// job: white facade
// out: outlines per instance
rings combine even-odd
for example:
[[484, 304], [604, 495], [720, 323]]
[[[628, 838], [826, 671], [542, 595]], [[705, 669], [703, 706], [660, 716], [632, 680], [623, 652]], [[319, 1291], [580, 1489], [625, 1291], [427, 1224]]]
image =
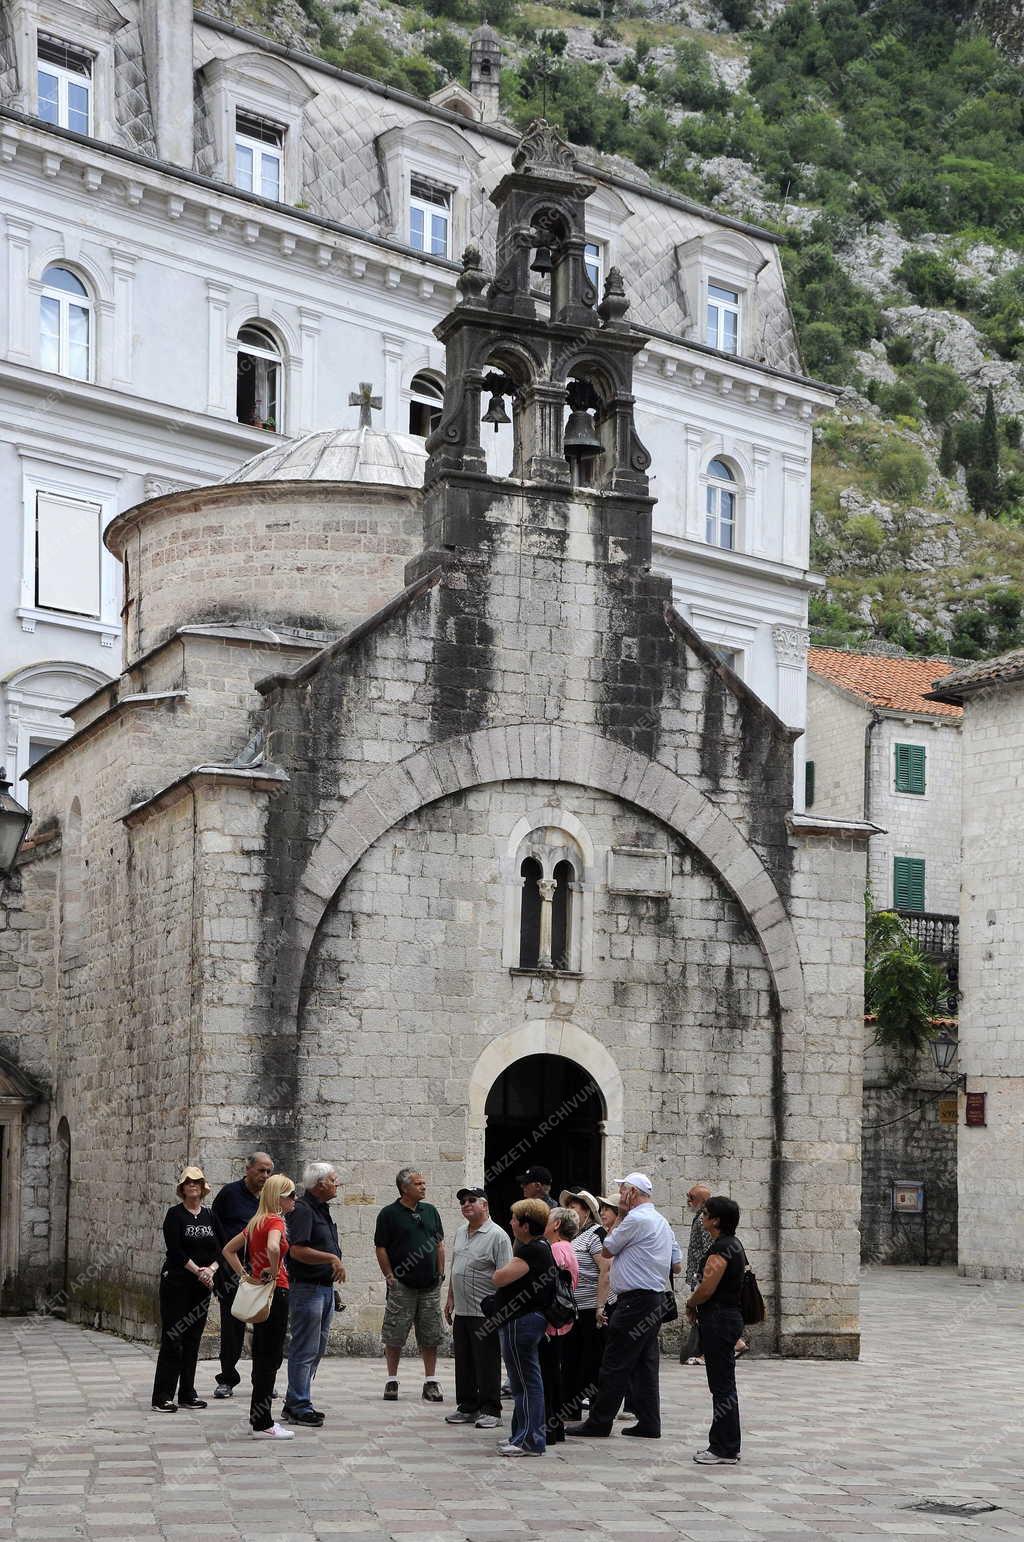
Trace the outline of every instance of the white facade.
[[[455, 300], [456, 258], [472, 240], [493, 269], [494, 215], [485, 193], [509, 168], [516, 135], [499, 123], [473, 121], [475, 99], [459, 89], [439, 94], [452, 110], [416, 101], [192, 12], [185, 0], [14, 0], [0, 12], [0, 487], [0, 753], [13, 779], [70, 730], [64, 707], [120, 671], [121, 603], [116, 569], [98, 535], [113, 515], [156, 493], [217, 480], [278, 437], [356, 423], [349, 395], [367, 381], [384, 399], [377, 425], [407, 433], [419, 375], [444, 370], [433, 328]], [[654, 333], [637, 369], [637, 424], [656, 465], [655, 560], [673, 578], [677, 607], [790, 726], [804, 726], [811, 424], [833, 395], [803, 378], [772, 237], [612, 175], [599, 180], [586, 208], [597, 268], [621, 267], [635, 322]], [[88, 97], [89, 135], [38, 117], [66, 113], [67, 91], [53, 110], [39, 92], [40, 40], [60, 39]], [[737, 296], [736, 354], [706, 346], [710, 286]], [[425, 200], [447, 254], [416, 250], [412, 209]], [[727, 526], [732, 550], [708, 542], [709, 497], [726, 498]], [[493, 437], [496, 470], [511, 463], [509, 429]], [[91, 520], [96, 526], [95, 576], [81, 549]], [[279, 191], [279, 202], [232, 185], [246, 181]], [[263, 171], [252, 172], [256, 144], [267, 147]], [[728, 471], [713, 487], [712, 460]]]
[[[824, 676], [815, 664], [828, 650], [811, 649], [808, 677], [807, 761], [813, 768], [813, 812], [836, 817], [863, 817], [878, 827], [869, 844], [868, 879], [872, 905], [956, 915], [960, 894], [961, 726], [959, 717], [922, 699], [917, 711], [887, 709]], [[948, 671], [948, 663], [914, 661], [937, 678]], [[907, 751], [913, 751], [917, 777], [906, 777]], [[884, 660], [867, 656], [874, 669]]]

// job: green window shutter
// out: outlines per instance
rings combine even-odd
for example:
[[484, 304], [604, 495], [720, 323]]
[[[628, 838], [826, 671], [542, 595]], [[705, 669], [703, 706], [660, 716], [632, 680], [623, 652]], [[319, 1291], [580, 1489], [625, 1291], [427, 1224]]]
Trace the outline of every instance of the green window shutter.
[[923, 795], [926, 789], [926, 750], [924, 746], [896, 743], [895, 748], [895, 787], [897, 791]]
[[810, 808], [814, 805], [815, 789], [815, 761], [806, 761], [805, 766], [805, 808]]
[[925, 859], [899, 857], [895, 857], [893, 864], [893, 905], [898, 910], [924, 911], [925, 907]]

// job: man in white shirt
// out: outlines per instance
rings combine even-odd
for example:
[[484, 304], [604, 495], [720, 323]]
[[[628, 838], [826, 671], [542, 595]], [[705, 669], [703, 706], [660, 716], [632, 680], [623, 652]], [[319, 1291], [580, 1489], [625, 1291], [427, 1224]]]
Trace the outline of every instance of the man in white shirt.
[[485, 1322], [481, 1301], [494, 1290], [492, 1278], [495, 1271], [510, 1261], [513, 1253], [509, 1236], [490, 1218], [486, 1192], [480, 1187], [459, 1189], [457, 1196], [463, 1218], [454, 1240], [448, 1295], [443, 1315], [453, 1330], [457, 1410], [445, 1418], [448, 1424], [469, 1424], [481, 1428], [497, 1428], [501, 1422], [500, 1386], [501, 1382], [500, 1340], [497, 1332], [482, 1332]]
[[618, 1181], [621, 1219], [605, 1239], [603, 1255], [611, 1259], [610, 1285], [617, 1298], [609, 1323], [598, 1387], [586, 1420], [564, 1426], [568, 1435], [604, 1437], [611, 1433], [615, 1417], [628, 1391], [637, 1422], [621, 1431], [626, 1435], [660, 1439], [659, 1331], [665, 1316], [665, 1293], [672, 1288], [671, 1279], [682, 1267], [682, 1254], [668, 1221], [654, 1208], [652, 1180], [644, 1173], [634, 1172]]

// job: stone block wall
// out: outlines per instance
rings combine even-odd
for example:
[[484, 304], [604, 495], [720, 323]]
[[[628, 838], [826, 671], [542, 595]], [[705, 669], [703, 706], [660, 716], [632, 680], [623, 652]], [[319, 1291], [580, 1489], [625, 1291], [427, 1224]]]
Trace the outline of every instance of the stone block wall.
[[815, 792], [811, 813], [847, 819], [864, 817], [865, 782], [864, 777], [865, 731], [870, 715], [864, 704], [856, 702], [822, 681], [809, 671], [807, 690], [807, 729], [805, 737], [806, 760], [814, 763]]

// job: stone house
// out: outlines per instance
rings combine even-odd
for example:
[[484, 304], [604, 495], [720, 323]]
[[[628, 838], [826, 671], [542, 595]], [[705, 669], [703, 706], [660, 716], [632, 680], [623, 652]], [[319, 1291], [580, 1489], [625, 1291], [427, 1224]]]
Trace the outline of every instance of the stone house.
[[[634, 424], [633, 365], [647, 343], [617, 269], [607, 273], [600, 302], [586, 275], [586, 210], [595, 185], [543, 123], [527, 133], [495, 190], [498, 266], [490, 273], [471, 247], [458, 274], [458, 301], [438, 328], [449, 389], [426, 447], [368, 425], [310, 437], [209, 488], [165, 493], [119, 515], [105, 538], [125, 577], [123, 672], [74, 709], [74, 735], [30, 770], [34, 833], [1, 915], [0, 958], [19, 988], [0, 998], [0, 1043], [19, 1079], [24, 1186], [6, 1189], [7, 1301], [63, 1293], [71, 1315], [140, 1336], [152, 1335], [161, 1218], [180, 1161], [200, 1160], [218, 1184], [259, 1144], [287, 1171], [326, 1155], [341, 1172], [340, 1221], [349, 1274], [342, 1343], [373, 1349], [384, 1309], [371, 1227], [402, 1163], [420, 1163], [449, 1227], [458, 1185], [485, 1177], [499, 1211], [522, 1163], [546, 1160], [557, 1180], [600, 1189], [634, 1164], [650, 1170], [672, 1224], [686, 1227], [685, 1189], [697, 1174], [737, 1196], [772, 1318], [763, 1342], [790, 1354], [856, 1355], [864, 823], [792, 812], [793, 733], [673, 607], [671, 581], [652, 569], [651, 457]], [[508, 476], [489, 467], [480, 432], [486, 398], [511, 410], [515, 456]], [[550, 309], [538, 306], [528, 276], [542, 246], [552, 261]]]
[[[216, 482], [272, 443], [351, 422], [347, 398], [365, 380], [381, 394], [385, 430], [426, 436], [444, 397], [444, 355], [433, 330], [455, 301], [459, 256], [471, 240], [493, 265], [496, 216], [487, 194], [509, 167], [517, 135], [498, 115], [499, 44], [488, 27], [472, 39], [472, 89], [450, 84], [428, 102], [342, 70], [178, 0], [5, 0], [0, 11], [0, 485], [7, 515], [0, 526], [0, 755], [21, 797], [32, 795], [23, 772], [71, 731], [67, 710], [119, 673], [122, 573], [100, 534], [115, 516], [158, 493]], [[649, 341], [634, 363], [639, 429], [657, 462], [655, 564], [672, 576], [677, 607], [790, 726], [803, 727], [808, 567], [811, 436], [814, 418], [836, 393], [803, 377], [775, 235], [667, 193], [612, 161], [593, 166], [586, 262], [592, 287], [618, 265]], [[513, 444], [508, 426], [488, 435], [492, 466], [508, 471]]]
[[[935, 681], [934, 699], [963, 711], [962, 850], [959, 1047], [957, 1070], [961, 1076], [958, 1181], [960, 1213], [966, 1218], [959, 1237], [959, 1270], [968, 1277], [1020, 1281], [1024, 1276], [1024, 1042], [1020, 1022], [1021, 991], [1024, 986], [1024, 871], [1022, 867], [1022, 832], [1024, 828], [1024, 651], [1016, 650], [998, 658], [966, 666]], [[981, 1094], [980, 1123], [968, 1122], [965, 1094]]]

